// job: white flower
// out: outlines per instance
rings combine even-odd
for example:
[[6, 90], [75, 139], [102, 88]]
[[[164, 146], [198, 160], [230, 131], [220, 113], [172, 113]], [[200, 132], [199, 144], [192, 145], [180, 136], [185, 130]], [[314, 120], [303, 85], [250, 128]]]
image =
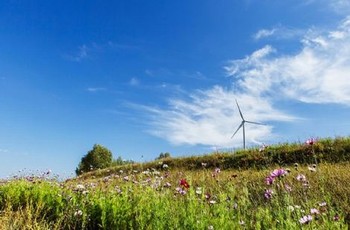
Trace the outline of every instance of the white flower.
[[83, 214], [82, 210], [78, 210], [74, 212], [74, 216], [78, 216], [79, 217], [83, 215]]
[[311, 215], [305, 215], [307, 216], [303, 216], [303, 217], [299, 219], [299, 221], [301, 224], [305, 224], [309, 223], [313, 219]]
[[195, 193], [199, 195], [202, 194], [202, 188], [201, 187], [197, 187]]

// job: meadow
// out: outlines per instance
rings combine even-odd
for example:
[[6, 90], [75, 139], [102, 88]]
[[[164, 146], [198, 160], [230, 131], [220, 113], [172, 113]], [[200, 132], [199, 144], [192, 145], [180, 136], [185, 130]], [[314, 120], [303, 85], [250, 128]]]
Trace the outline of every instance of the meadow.
[[337, 139], [309, 140], [305, 143], [287, 144], [251, 149], [235, 153], [214, 153], [202, 156], [175, 158], [169, 158], [147, 163], [121, 166], [90, 172], [63, 182], [57, 181], [48, 171], [38, 175], [24, 175], [0, 182], [0, 225], [2, 229], [347, 229], [350, 222], [350, 170], [350, 138], [335, 138]]

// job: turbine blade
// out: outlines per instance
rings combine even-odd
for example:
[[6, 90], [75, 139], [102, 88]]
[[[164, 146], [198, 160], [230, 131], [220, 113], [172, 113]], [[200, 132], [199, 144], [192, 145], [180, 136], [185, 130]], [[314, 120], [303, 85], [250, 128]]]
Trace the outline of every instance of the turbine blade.
[[231, 140], [239, 130], [244, 124], [244, 122], [243, 120], [237, 129], [233, 134], [231, 137]]
[[236, 103], [241, 117], [244, 122], [244, 118], [238, 103], [236, 99]]
[[263, 123], [249, 121], [244, 121], [251, 124], [260, 125], [267, 125]]

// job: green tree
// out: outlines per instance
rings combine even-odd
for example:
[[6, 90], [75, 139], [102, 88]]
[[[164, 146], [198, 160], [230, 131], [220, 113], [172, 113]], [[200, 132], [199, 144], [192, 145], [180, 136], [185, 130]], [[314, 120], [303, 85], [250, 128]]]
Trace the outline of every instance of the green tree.
[[89, 151], [86, 155], [82, 157], [81, 161], [76, 169], [76, 174], [79, 175], [85, 172], [88, 172], [93, 170], [105, 168], [111, 166], [113, 160], [112, 157], [112, 152], [108, 149], [98, 144], [93, 145], [93, 149]]
[[161, 153], [160, 154], [155, 160], [159, 160], [165, 158], [170, 158], [171, 156], [169, 152], [165, 152], [164, 154], [163, 152]]

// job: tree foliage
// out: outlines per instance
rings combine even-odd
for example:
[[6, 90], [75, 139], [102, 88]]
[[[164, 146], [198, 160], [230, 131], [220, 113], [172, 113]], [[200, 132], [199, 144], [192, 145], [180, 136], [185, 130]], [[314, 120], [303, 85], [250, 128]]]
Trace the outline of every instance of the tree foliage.
[[119, 156], [118, 158], [113, 161], [112, 165], [115, 166], [130, 164], [136, 163], [132, 160], [126, 160], [121, 158], [123, 157]]
[[78, 166], [76, 170], [76, 174], [79, 175], [85, 172], [88, 172], [93, 170], [105, 168], [111, 166], [112, 162], [113, 162], [112, 153], [110, 150], [98, 144], [93, 145], [93, 149], [89, 151], [86, 155], [82, 157], [81, 161]]
[[169, 152], [165, 152], [164, 154], [163, 152], [161, 153], [160, 154], [155, 160], [158, 160], [166, 158], [170, 158], [171, 156]]

